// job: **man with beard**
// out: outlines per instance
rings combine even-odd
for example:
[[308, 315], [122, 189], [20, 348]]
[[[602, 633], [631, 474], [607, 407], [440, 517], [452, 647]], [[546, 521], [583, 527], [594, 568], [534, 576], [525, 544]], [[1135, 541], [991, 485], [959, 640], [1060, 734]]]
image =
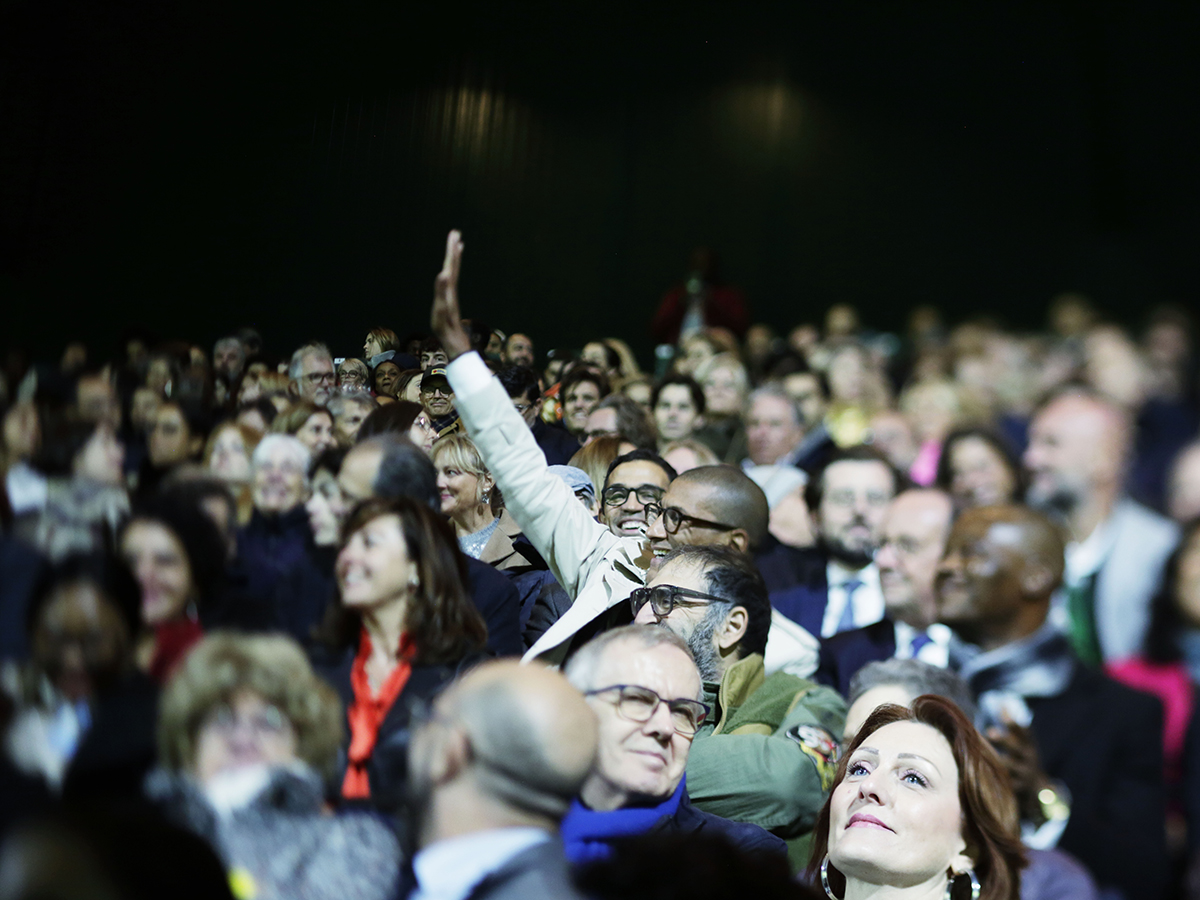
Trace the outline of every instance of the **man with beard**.
[[802, 552], [801, 575], [797, 586], [771, 594], [772, 606], [805, 629], [824, 638], [881, 621], [884, 614], [884, 601], [874, 555], [879, 543], [884, 516], [896, 492], [900, 477], [882, 455], [867, 446], [857, 446], [835, 453], [823, 469], [808, 481], [804, 492], [818, 538], [817, 549]]
[[455, 897], [495, 900], [583, 900], [573, 883], [558, 832], [560, 821], [591, 772], [596, 753], [596, 717], [582, 696], [563, 676], [542, 667], [495, 661], [478, 667], [453, 684], [433, 702], [430, 716], [413, 729], [408, 758], [409, 812], [417, 853], [413, 860], [414, 898]]
[[525, 367], [531, 369], [535, 367], [534, 345], [530, 337], [522, 333], [514, 333], [508, 337], [504, 344], [502, 359], [507, 365]]
[[289, 384], [289, 394], [294, 398], [310, 401], [322, 407], [326, 404], [336, 386], [336, 376], [330, 352], [324, 344], [317, 342], [312, 342], [297, 349], [293, 354], [288, 368]]
[[772, 616], [766, 586], [750, 558], [732, 548], [717, 546], [685, 546], [667, 555], [653, 577], [629, 598], [636, 611], [635, 624], [659, 624], [686, 640], [703, 681], [703, 701], [713, 709], [696, 736], [687, 765], [688, 791], [699, 809], [737, 821], [752, 822], [786, 839], [795, 868], [807, 862], [810, 834], [832, 778], [837, 744], [845, 720], [846, 704], [834, 690], [783, 672], [766, 675], [763, 658]]
[[1029, 432], [1029, 443], [1023, 459], [1029, 478], [1026, 502], [1063, 520], [1068, 530], [1065, 577], [1065, 626], [1076, 654], [1091, 666], [1140, 654], [1149, 624], [1151, 600], [1159, 588], [1165, 563], [1178, 541], [1179, 530], [1172, 522], [1129, 499], [1125, 493], [1125, 478], [1132, 446], [1134, 425], [1126, 412], [1101, 396], [1074, 389], [1052, 398], [1034, 415]]

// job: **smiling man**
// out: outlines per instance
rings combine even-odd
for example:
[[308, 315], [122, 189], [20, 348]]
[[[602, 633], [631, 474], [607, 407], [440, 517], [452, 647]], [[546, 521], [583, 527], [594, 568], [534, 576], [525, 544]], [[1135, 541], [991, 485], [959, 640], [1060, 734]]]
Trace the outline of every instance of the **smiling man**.
[[654, 830], [682, 833], [704, 832], [721, 834], [745, 851], [783, 853], [783, 842], [753, 824], [729, 821], [691, 806], [685, 776], [693, 740], [708, 715], [708, 706], [700, 700], [703, 685], [686, 643], [669, 629], [644, 626], [629, 626], [605, 633], [581, 649], [566, 668], [567, 679], [585, 695], [599, 722], [596, 763], [561, 826], [567, 857], [577, 864], [609, 856], [612, 842]]
[[640, 539], [645, 536], [649, 527], [648, 509], [655, 508], [676, 476], [674, 469], [657, 455], [646, 450], [636, 450], [618, 457], [610, 466], [601, 495], [600, 521], [616, 536]]

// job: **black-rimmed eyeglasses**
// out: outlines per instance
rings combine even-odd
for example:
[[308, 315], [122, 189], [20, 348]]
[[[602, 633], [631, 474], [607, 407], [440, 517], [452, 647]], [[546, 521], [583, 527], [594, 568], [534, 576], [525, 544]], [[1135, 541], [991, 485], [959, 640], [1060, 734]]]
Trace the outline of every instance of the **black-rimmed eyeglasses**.
[[693, 736], [707, 717], [710, 707], [702, 702], [688, 698], [664, 699], [651, 689], [634, 685], [612, 685], [587, 692], [584, 696], [613, 695], [611, 701], [615, 704], [618, 714], [630, 721], [644, 723], [650, 720], [660, 705], [665, 704], [670, 712], [674, 731], [687, 738]]
[[645, 510], [647, 521], [653, 523], [660, 515], [663, 519], [664, 530], [669, 534], [676, 534], [685, 523], [691, 526], [708, 528], [723, 531], [731, 531], [739, 527], [704, 519], [686, 514], [680, 509], [676, 507], [663, 507], [657, 503], [646, 503]]
[[655, 586], [635, 589], [629, 596], [633, 614], [635, 618], [643, 606], [649, 603], [652, 611], [657, 618], [661, 619], [667, 617], [677, 605], [704, 605], [714, 602], [727, 602], [723, 598], [674, 585], [660, 584]]
[[612, 485], [604, 489], [602, 493], [603, 502], [606, 506], [615, 507], [623, 505], [632, 493], [646, 508], [658, 502], [665, 492], [663, 488], [654, 485], [644, 484], [633, 488], [623, 485]]

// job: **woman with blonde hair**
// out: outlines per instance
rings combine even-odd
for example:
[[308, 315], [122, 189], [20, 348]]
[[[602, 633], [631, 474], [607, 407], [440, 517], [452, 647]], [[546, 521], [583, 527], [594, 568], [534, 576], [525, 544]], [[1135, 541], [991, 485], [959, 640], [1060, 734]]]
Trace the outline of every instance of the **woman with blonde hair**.
[[202, 458], [204, 468], [229, 487], [237, 502], [237, 516], [239, 527], [248, 523], [253, 511], [253, 496], [252, 487], [253, 473], [251, 460], [262, 434], [252, 427], [230, 420], [219, 424], [211, 433], [206, 443]]
[[261, 897], [382, 898], [393, 896], [398, 877], [399, 847], [388, 826], [364, 813], [328, 814], [324, 806], [325, 782], [334, 774], [343, 734], [342, 710], [336, 692], [316, 676], [300, 648], [287, 637], [218, 633], [199, 643], [173, 677], [161, 698], [158, 736], [160, 768], [147, 779], [147, 794], [174, 820], [207, 840], [225, 863], [232, 882]]

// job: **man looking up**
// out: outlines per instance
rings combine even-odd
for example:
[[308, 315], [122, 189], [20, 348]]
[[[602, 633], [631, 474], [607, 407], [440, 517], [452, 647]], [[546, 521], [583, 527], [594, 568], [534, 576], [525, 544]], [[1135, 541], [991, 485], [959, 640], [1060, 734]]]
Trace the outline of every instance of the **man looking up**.
[[1045, 516], [1021, 506], [992, 506], [965, 510], [953, 525], [935, 583], [939, 617], [963, 641], [951, 644], [950, 666], [968, 682], [979, 706], [979, 726], [995, 746], [1009, 770], [1022, 815], [1026, 842], [1042, 849], [1060, 846], [1088, 866], [1103, 891], [1115, 889], [1128, 898], [1161, 898], [1169, 867], [1166, 860], [1161, 708], [1158, 700], [1130, 689], [1079, 663], [1067, 639], [1046, 619], [1063, 571], [1063, 542], [1058, 530]]
[[293, 354], [288, 368], [289, 384], [289, 394], [296, 398], [308, 400], [319, 406], [324, 406], [336, 385], [336, 376], [330, 352], [324, 344], [317, 342], [312, 342], [297, 349]]
[[1077, 655], [1092, 666], [1141, 653], [1149, 619], [1150, 602], [1161, 582], [1163, 567], [1179, 539], [1176, 525], [1125, 496], [1124, 483], [1131, 448], [1133, 424], [1123, 410], [1097, 395], [1075, 390], [1056, 396], [1039, 410], [1031, 423], [1024, 463], [1029, 473], [1028, 504], [1063, 518], [1070, 534], [1066, 552], [1066, 626]]
[[434, 701], [430, 717], [414, 727], [409, 750], [409, 792], [417, 851], [412, 864], [417, 883], [413, 899], [486, 896], [491, 900], [575, 900], [583, 897], [572, 885], [568, 864], [557, 834], [562, 817], [590, 774], [596, 754], [597, 720], [588, 703], [563, 676], [546, 668], [521, 666], [511, 661], [482, 664], [454, 683]]
[[[465, 425], [505, 497], [506, 506], [574, 602], [568, 611], [542, 634], [525, 658], [545, 657], [545, 662], [561, 663], [575, 644], [629, 614], [623, 603], [634, 588], [641, 587], [652, 556], [646, 543], [635, 538], [619, 537], [590, 517], [566, 484], [548, 471], [545, 461], [523, 420], [512, 408], [501, 385], [490, 374], [477, 354], [472, 354], [458, 306], [457, 282], [462, 250], [460, 233], [450, 232], [443, 269], [436, 279], [431, 323], [452, 361], [447, 369]], [[762, 491], [745, 474], [731, 469], [711, 492], [703, 489], [707, 474], [723, 469], [708, 467], [687, 472], [689, 481], [678, 501], [667, 502], [671, 493], [664, 494], [663, 503], [675, 509], [661, 540], [666, 547], [679, 543], [739, 543], [744, 548], [752, 545], [751, 535], [766, 536], [768, 510]], [[771, 670], [785, 666], [801, 675], [815, 669], [816, 647], [813, 637], [780, 618], [773, 620]], [[714, 511], [736, 513], [755, 512], [755, 518], [743, 526], [738, 519], [709, 521]], [[706, 506], [694, 508], [688, 504], [702, 501]], [[739, 483], [726, 483], [735, 476]]]
[[497, 374], [515, 408], [532, 432], [549, 465], [567, 465], [572, 457], [579, 449], [579, 443], [564, 429], [547, 424], [540, 418], [542, 393], [536, 373], [528, 367], [515, 365], [506, 367]]
[[879, 544], [884, 515], [896, 491], [899, 478], [888, 462], [872, 448], [859, 445], [834, 454], [824, 468], [810, 479], [805, 488], [805, 498], [812, 515], [819, 546], [814, 550], [797, 551], [798, 565], [802, 570], [798, 586], [771, 594], [774, 607], [806, 629], [824, 638], [878, 622], [885, 612], [878, 570], [872, 559]]
[[634, 625], [607, 632], [583, 647], [566, 667], [567, 678], [587, 699], [599, 721], [597, 762], [561, 825], [568, 857], [577, 864], [609, 855], [612, 841], [653, 830], [689, 833], [700, 830], [722, 834], [742, 849], [783, 853], [783, 842], [754, 825], [729, 821], [691, 806], [685, 776], [693, 740], [708, 711], [703, 701], [701, 679], [684, 641], [668, 629]]
[[694, 741], [687, 769], [690, 796], [700, 809], [734, 820], [752, 822], [788, 839], [794, 867], [807, 864], [810, 832], [831, 783], [846, 707], [834, 690], [783, 672], [766, 675], [763, 658], [772, 616], [765, 584], [749, 557], [731, 548], [714, 546], [683, 546], [666, 557], [645, 588], [630, 595], [638, 624], [660, 624], [686, 641], [702, 677], [705, 701], [713, 710]]
[[944, 491], [931, 489], [912, 489], [899, 493], [889, 506], [883, 521], [881, 543], [875, 555], [875, 563], [878, 568], [886, 616], [877, 623], [837, 634], [822, 641], [821, 658], [816, 680], [834, 686], [847, 696], [853, 675], [866, 663], [891, 658], [920, 660], [938, 666], [946, 666], [949, 631], [938, 623], [934, 584], [953, 516], [952, 500]]

